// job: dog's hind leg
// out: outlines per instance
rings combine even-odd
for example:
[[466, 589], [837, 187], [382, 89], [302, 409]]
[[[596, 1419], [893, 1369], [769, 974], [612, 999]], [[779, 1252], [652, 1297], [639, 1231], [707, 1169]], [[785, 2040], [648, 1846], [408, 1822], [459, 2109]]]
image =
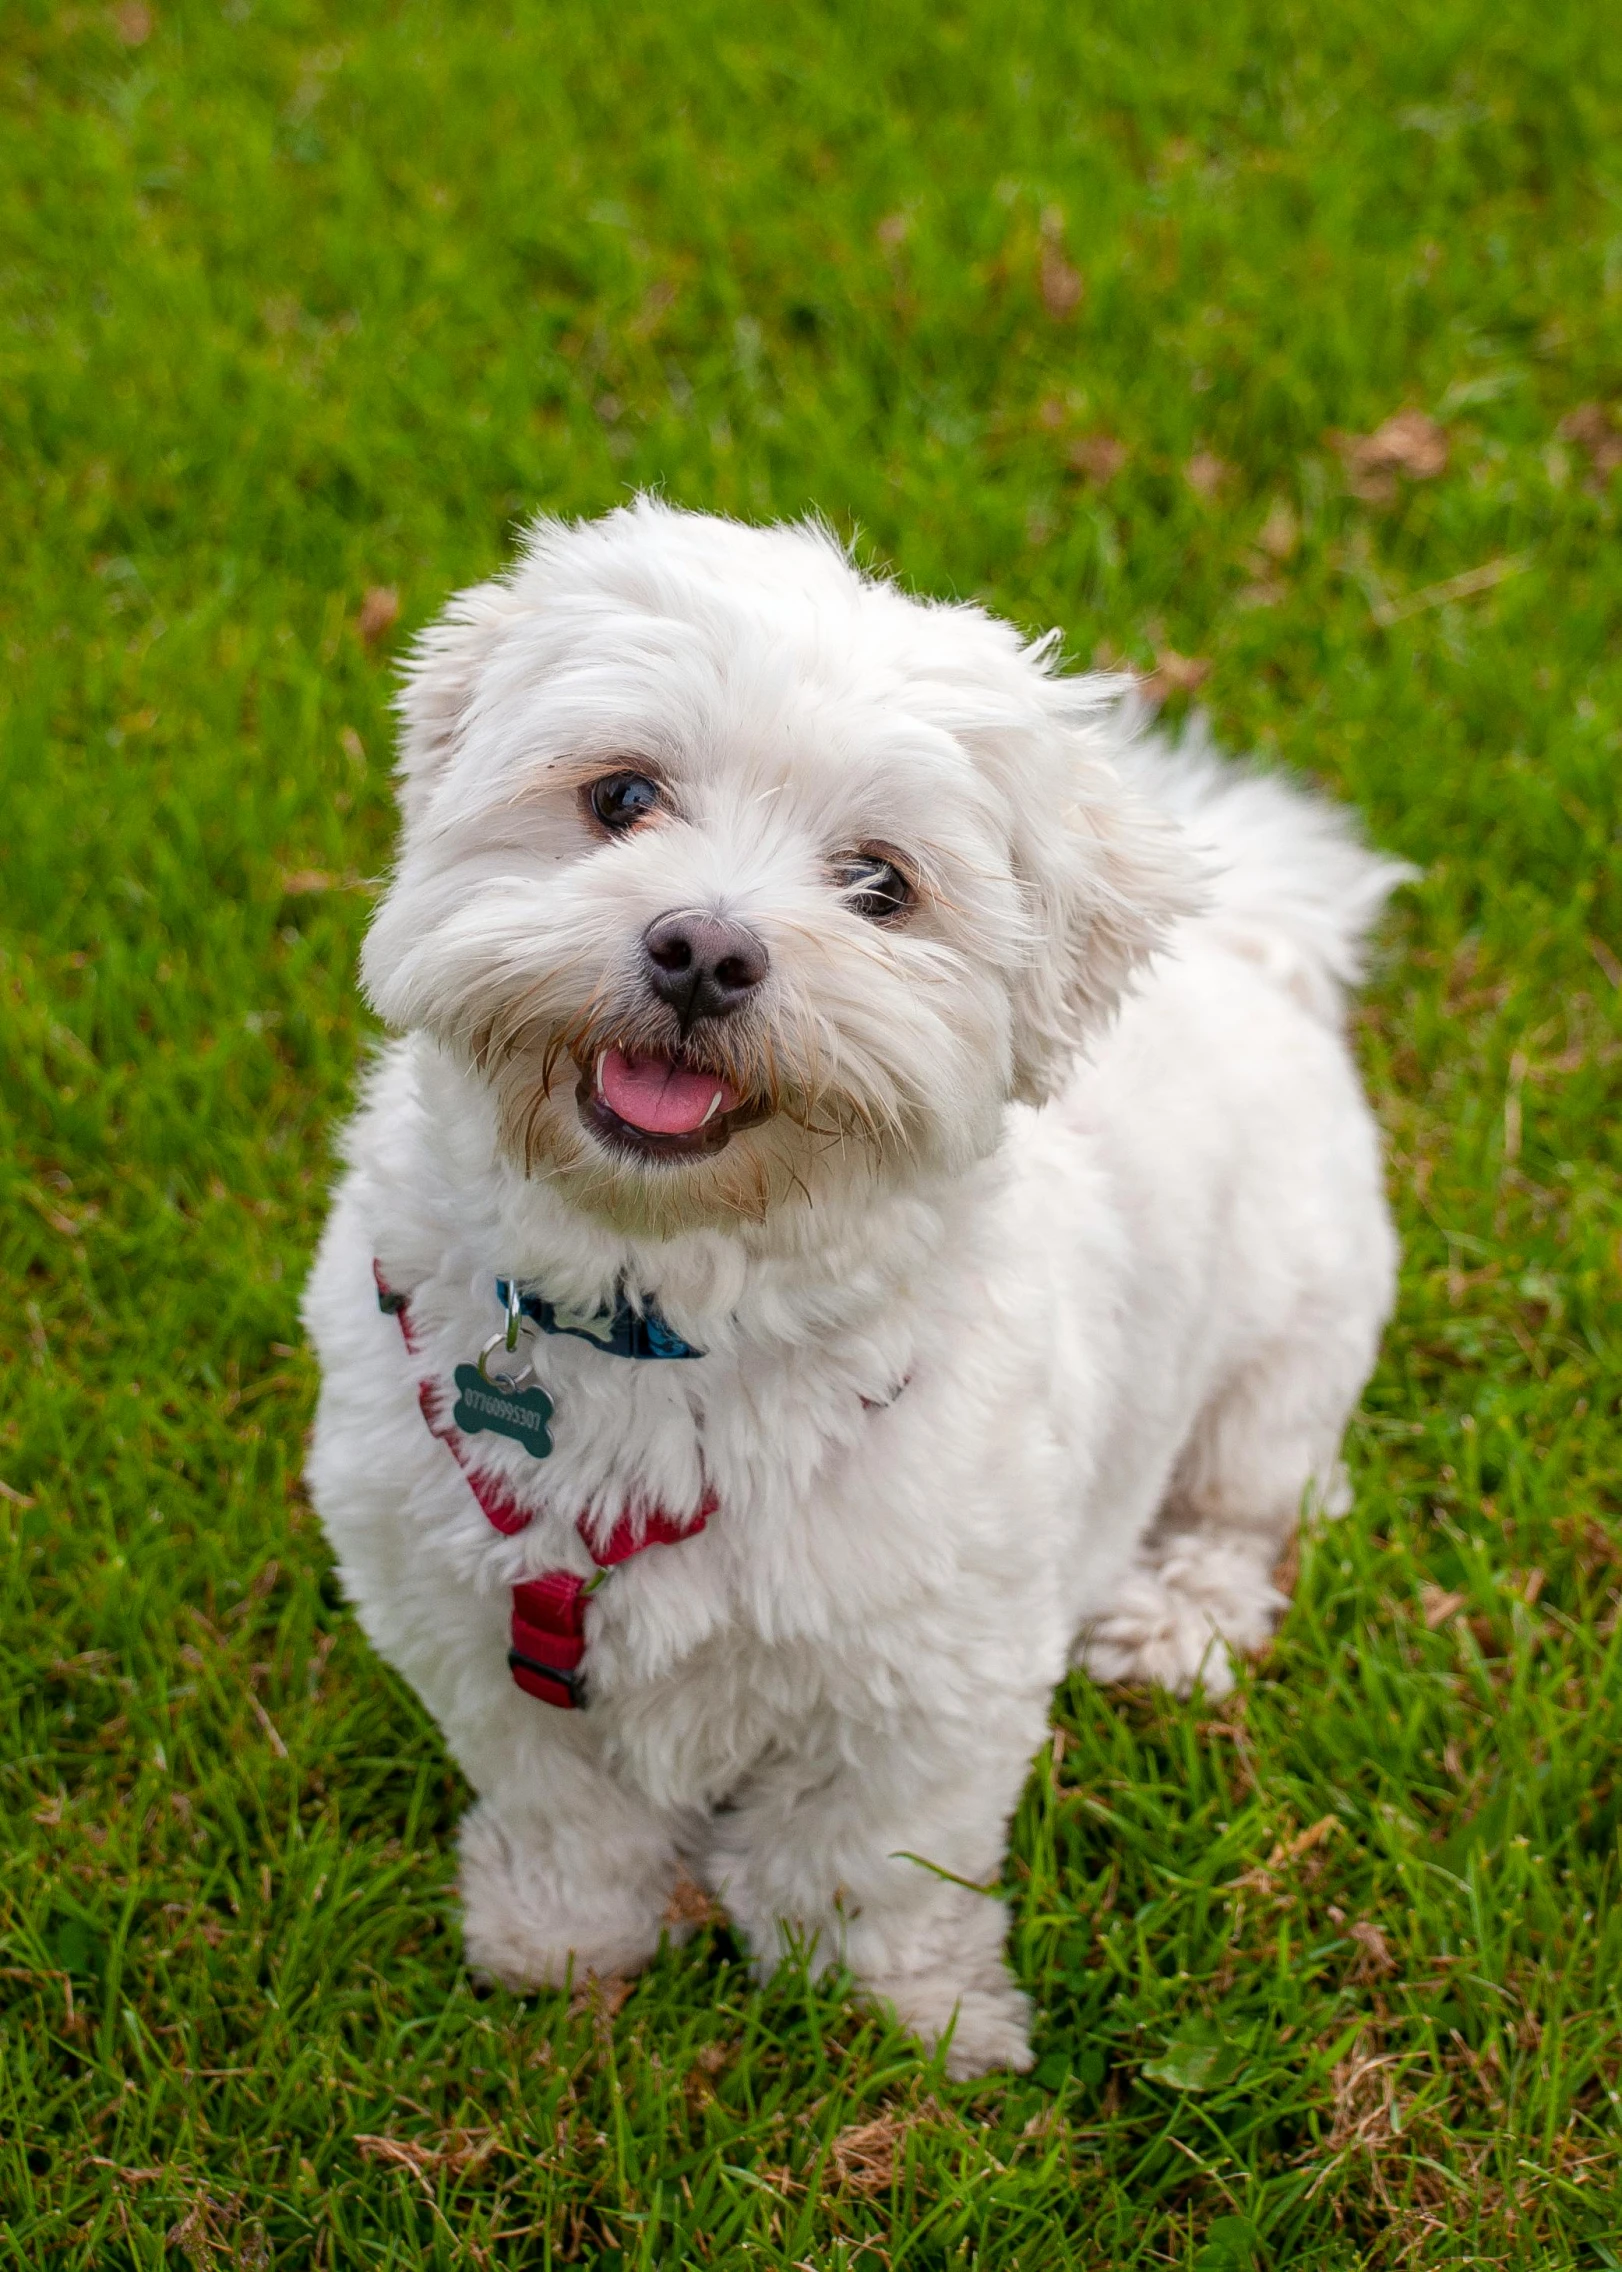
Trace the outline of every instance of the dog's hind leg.
[[1150, 1683], [1184, 1694], [1200, 1683], [1214, 1695], [1232, 1686], [1234, 1658], [1262, 1651], [1289, 1602], [1277, 1579], [1304, 1513], [1339, 1516], [1350, 1504], [1349, 1484], [1339, 1454], [1344, 1427], [1367, 1370], [1366, 1339], [1345, 1333], [1277, 1341], [1258, 1355], [1202, 1412], [1183, 1451], [1160, 1514], [1102, 1613], [1079, 1636], [1075, 1660], [1101, 1683]]

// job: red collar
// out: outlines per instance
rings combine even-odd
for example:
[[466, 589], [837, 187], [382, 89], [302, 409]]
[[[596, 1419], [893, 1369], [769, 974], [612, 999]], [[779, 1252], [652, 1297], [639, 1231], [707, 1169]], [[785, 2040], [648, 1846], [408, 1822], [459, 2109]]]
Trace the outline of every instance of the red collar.
[[[621, 1514], [602, 1543], [595, 1542], [583, 1515], [575, 1527], [598, 1569], [589, 1579], [559, 1568], [514, 1586], [508, 1665], [517, 1686], [529, 1695], [561, 1709], [579, 1709], [585, 1704], [585, 1606], [612, 1569], [651, 1546], [677, 1544], [703, 1530], [719, 1502], [709, 1490], [695, 1514], [676, 1516], [661, 1509]], [[472, 1464], [467, 1441], [446, 1417], [441, 1384], [425, 1378], [418, 1383], [418, 1401], [428, 1430], [451, 1451], [487, 1521], [503, 1536], [514, 1536], [529, 1524], [533, 1514], [498, 1477], [482, 1472]], [[390, 1289], [376, 1260], [372, 1265], [380, 1309], [396, 1318], [408, 1353], [415, 1354], [417, 1345], [406, 1296]]]

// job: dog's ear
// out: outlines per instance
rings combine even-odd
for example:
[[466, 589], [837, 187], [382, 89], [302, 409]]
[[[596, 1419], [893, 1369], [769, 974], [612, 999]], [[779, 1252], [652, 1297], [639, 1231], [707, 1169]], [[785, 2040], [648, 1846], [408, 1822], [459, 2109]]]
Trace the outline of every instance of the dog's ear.
[[481, 677], [503, 636], [523, 608], [510, 578], [502, 577], [473, 586], [454, 595], [438, 619], [419, 634], [406, 655], [395, 706], [401, 725], [396, 769], [400, 807], [408, 825], [421, 818], [461, 738], [476, 701]]
[[1047, 795], [1015, 799], [1011, 847], [1014, 869], [1025, 896], [1031, 950], [1015, 993], [1013, 1091], [1019, 1101], [1040, 1104], [1061, 1086], [1085, 1038], [1111, 1017], [1135, 969], [1163, 943], [1176, 922], [1202, 905], [1201, 869], [1180, 827], [1126, 786], [1108, 762], [1108, 748], [1133, 731], [1119, 704], [1119, 681], [1051, 680], [1054, 743], [1044, 755]]

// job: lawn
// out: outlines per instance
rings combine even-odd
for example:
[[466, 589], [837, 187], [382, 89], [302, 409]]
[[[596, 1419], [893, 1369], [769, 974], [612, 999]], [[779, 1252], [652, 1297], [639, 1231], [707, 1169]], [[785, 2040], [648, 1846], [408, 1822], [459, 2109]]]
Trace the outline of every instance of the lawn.
[[[9, 0], [0, 25], [0, 1564], [0, 2264], [10, 2266], [935, 2268], [1622, 2266], [1619, 1287], [1622, 658], [1622, 41], [1582, 0], [1140, 0], [632, 1], [130, 0], [111, 6]], [[623, 1994], [487, 1996], [460, 1969], [448, 1841], [464, 1795], [424, 1714], [357, 1637], [298, 1478], [314, 1383], [296, 1305], [368, 1027], [352, 971], [391, 835], [389, 698], [400, 645], [538, 509], [590, 514], [639, 486], [749, 517], [817, 511], [921, 590], [972, 595], [1149, 673], [1173, 720], [1199, 701], [1227, 743], [1328, 783], [1424, 875], [1396, 909], [1358, 1026], [1407, 1252], [1400, 1311], [1351, 1444], [1356, 1512], [1307, 1543], [1281, 1641], [1223, 1705], [1067, 1686], [1015, 1825], [1013, 1957], [1041, 2009], [1035, 2075], [961, 2087], [837, 1987], [756, 1987], [720, 1925]]]

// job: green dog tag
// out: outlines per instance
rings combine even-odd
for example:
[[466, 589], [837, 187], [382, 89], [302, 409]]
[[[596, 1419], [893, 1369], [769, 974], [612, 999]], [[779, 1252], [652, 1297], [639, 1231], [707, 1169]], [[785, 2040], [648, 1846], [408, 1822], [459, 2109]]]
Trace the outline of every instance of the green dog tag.
[[488, 1431], [517, 1441], [538, 1460], [549, 1456], [554, 1448], [547, 1424], [555, 1411], [551, 1399], [538, 1387], [504, 1390], [489, 1383], [474, 1364], [461, 1364], [455, 1369], [454, 1380], [458, 1394], [451, 1418], [456, 1428], [468, 1436]]

